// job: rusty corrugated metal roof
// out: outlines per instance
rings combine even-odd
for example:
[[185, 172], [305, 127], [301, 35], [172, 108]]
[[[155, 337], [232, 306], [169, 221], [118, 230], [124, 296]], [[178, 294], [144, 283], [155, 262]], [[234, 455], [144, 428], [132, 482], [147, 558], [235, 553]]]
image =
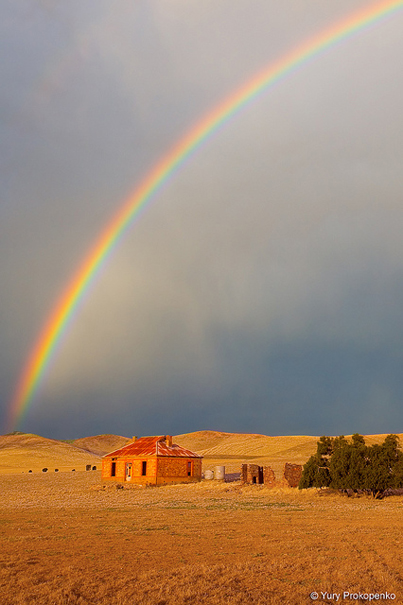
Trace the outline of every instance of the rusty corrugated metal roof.
[[200, 456], [187, 449], [175, 444], [169, 446], [166, 442], [166, 436], [157, 436], [153, 437], [143, 437], [138, 439], [119, 449], [109, 453], [105, 457], [115, 457], [138, 456], [185, 457], [202, 458]]
[[201, 458], [201, 456], [183, 447], [176, 444], [171, 445], [173, 446], [168, 446], [165, 441], [157, 442], [157, 456], [190, 457]]

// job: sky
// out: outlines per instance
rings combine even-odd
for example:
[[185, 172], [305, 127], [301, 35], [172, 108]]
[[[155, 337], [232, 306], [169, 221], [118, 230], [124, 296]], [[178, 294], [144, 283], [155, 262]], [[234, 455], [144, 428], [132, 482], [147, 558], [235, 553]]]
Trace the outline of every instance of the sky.
[[[203, 145], [149, 203], [116, 247], [74, 317], [29, 408], [15, 429], [63, 439], [106, 433], [130, 435], [177, 434], [200, 430], [262, 433], [266, 435], [380, 433], [403, 432], [403, 199], [403, 130], [401, 61], [403, 14], [402, 10], [326, 51], [256, 98]], [[163, 0], [68, 0], [5, 0], [0, 7], [0, 92], [0, 422], [4, 423], [27, 357], [61, 293], [99, 235], [142, 178], [201, 117], [291, 49], [370, 2], [359, 0]]]

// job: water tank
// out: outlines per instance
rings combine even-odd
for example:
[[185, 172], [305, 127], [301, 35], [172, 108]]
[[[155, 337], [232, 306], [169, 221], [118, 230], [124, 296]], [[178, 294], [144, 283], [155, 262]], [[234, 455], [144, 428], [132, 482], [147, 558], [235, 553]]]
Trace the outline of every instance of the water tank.
[[215, 467], [214, 476], [217, 481], [218, 480], [225, 480], [225, 466], [217, 466]]
[[214, 477], [214, 472], [210, 470], [206, 470], [205, 472], [204, 470], [204, 478], [207, 480], [212, 480]]

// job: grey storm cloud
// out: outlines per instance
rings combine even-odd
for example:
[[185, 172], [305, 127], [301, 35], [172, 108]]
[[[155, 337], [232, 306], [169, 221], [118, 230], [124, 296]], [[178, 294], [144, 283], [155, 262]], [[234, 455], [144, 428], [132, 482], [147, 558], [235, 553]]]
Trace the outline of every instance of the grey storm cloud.
[[[283, 434], [392, 431], [402, 422], [401, 332], [403, 252], [401, 68], [401, 11], [321, 54], [250, 103], [188, 160], [142, 213], [111, 256], [74, 317], [21, 428], [51, 436], [67, 437], [99, 432], [135, 433], [182, 432], [206, 428]], [[130, 4], [96, 1], [83, 3], [7, 2], [1, 7], [2, 97], [0, 116], [3, 133], [0, 150], [3, 198], [0, 209], [0, 336], [2, 340], [0, 400], [5, 413], [27, 355], [59, 295], [105, 225], [149, 169], [200, 118], [267, 65], [304, 40], [367, 3], [353, 2], [196, 1], [176, 0]]]

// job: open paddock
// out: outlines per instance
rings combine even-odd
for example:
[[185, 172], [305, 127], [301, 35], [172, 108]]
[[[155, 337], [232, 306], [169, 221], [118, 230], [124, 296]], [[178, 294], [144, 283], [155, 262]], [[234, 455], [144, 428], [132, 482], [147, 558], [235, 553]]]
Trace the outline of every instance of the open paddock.
[[277, 605], [310, 603], [309, 593], [316, 591], [319, 595], [318, 603], [335, 601], [322, 599], [321, 592], [340, 593], [344, 592], [395, 593], [394, 603], [403, 603], [403, 575], [402, 532], [403, 497], [394, 497], [379, 501], [368, 498], [348, 498], [337, 495], [320, 497], [316, 490], [270, 489], [263, 486], [242, 486], [238, 483], [203, 482], [199, 484], [125, 489], [109, 486], [102, 491], [100, 471], [61, 473], [6, 475], [1, 476], [0, 527], [0, 605], [141, 605], [230, 604]]

